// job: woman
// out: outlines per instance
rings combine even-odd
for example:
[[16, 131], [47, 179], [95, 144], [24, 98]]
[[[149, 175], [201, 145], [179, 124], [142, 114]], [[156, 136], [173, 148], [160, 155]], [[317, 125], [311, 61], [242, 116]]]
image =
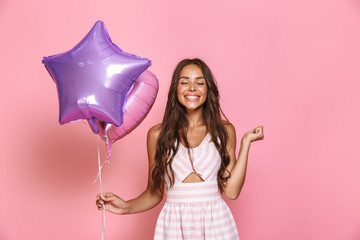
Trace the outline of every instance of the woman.
[[209, 67], [201, 59], [184, 59], [177, 66], [173, 74], [163, 121], [149, 130], [147, 138], [147, 146], [149, 162], [148, 186], [144, 192], [136, 198], [126, 201], [112, 193], [99, 194], [96, 201], [99, 211], [104, 207], [107, 211], [118, 214], [128, 214], [142, 212], [152, 208], [161, 202], [166, 187], [166, 202], [157, 220], [154, 239], [239, 239], [234, 219], [227, 205], [221, 197], [221, 193], [231, 199], [236, 199], [239, 195], [244, 182], [249, 149], [252, 141], [263, 139], [263, 127], [261, 126], [245, 133], [241, 140], [241, 147], [237, 161], [235, 156], [236, 140], [235, 127], [227, 121], [221, 119], [221, 112], [218, 89]]

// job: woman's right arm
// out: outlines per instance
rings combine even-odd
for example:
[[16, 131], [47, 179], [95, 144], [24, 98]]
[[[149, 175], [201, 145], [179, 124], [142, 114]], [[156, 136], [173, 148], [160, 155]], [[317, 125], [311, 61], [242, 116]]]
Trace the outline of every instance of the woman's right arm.
[[154, 207], [161, 202], [163, 196], [159, 190], [153, 190], [154, 184], [152, 178], [152, 172], [155, 166], [155, 156], [157, 143], [157, 139], [159, 135], [161, 128], [160, 124], [153, 127], [148, 131], [147, 138], [147, 148], [149, 164], [148, 183], [146, 190], [142, 194], [135, 198], [127, 201], [125, 201], [116, 195], [112, 193], [108, 193], [98, 194], [96, 204], [101, 211], [103, 204], [107, 211], [118, 214], [130, 214], [142, 212], [150, 209]]

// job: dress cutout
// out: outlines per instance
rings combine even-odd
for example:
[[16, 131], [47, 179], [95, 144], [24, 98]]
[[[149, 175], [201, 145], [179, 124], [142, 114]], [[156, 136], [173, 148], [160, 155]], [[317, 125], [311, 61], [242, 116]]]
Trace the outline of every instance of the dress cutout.
[[203, 182], [185, 183], [182, 182], [187, 176], [193, 172], [187, 149], [181, 144], [173, 160], [172, 165], [175, 177], [175, 181], [173, 186], [169, 188], [169, 180], [165, 177], [166, 185], [166, 201], [160, 213], [156, 224], [154, 240], [238, 240], [239, 238], [235, 222], [232, 213], [223, 199], [218, 189], [217, 180], [217, 173], [221, 164], [221, 158], [213, 142], [211, 142], [211, 134], [208, 133], [198, 147], [190, 149], [192, 155], [193, 165], [196, 171], [204, 181]]

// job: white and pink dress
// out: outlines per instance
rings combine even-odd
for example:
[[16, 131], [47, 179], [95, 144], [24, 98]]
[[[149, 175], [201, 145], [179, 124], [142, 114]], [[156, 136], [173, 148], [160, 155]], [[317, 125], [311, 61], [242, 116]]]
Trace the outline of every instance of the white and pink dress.
[[183, 180], [193, 172], [187, 149], [181, 143], [177, 154], [172, 161], [172, 166], [175, 176], [175, 183], [170, 189], [168, 179], [166, 182], [166, 201], [162, 209], [158, 218], [155, 230], [154, 240], [232, 240], [239, 239], [238, 233], [234, 219], [230, 210], [222, 198], [217, 186], [217, 173], [221, 164], [221, 158], [214, 144], [211, 140], [211, 136], [209, 132], [199, 146], [191, 149], [194, 169], [204, 181], [193, 183], [183, 183]]

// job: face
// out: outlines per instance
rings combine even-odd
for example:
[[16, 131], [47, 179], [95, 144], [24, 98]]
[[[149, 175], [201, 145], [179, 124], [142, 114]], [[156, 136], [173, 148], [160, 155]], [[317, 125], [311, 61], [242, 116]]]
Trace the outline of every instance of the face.
[[193, 110], [197, 109], [202, 106], [206, 99], [207, 95], [207, 87], [205, 79], [201, 69], [198, 65], [190, 64], [183, 67], [180, 73], [177, 89], [177, 97], [180, 103], [189, 110]]

